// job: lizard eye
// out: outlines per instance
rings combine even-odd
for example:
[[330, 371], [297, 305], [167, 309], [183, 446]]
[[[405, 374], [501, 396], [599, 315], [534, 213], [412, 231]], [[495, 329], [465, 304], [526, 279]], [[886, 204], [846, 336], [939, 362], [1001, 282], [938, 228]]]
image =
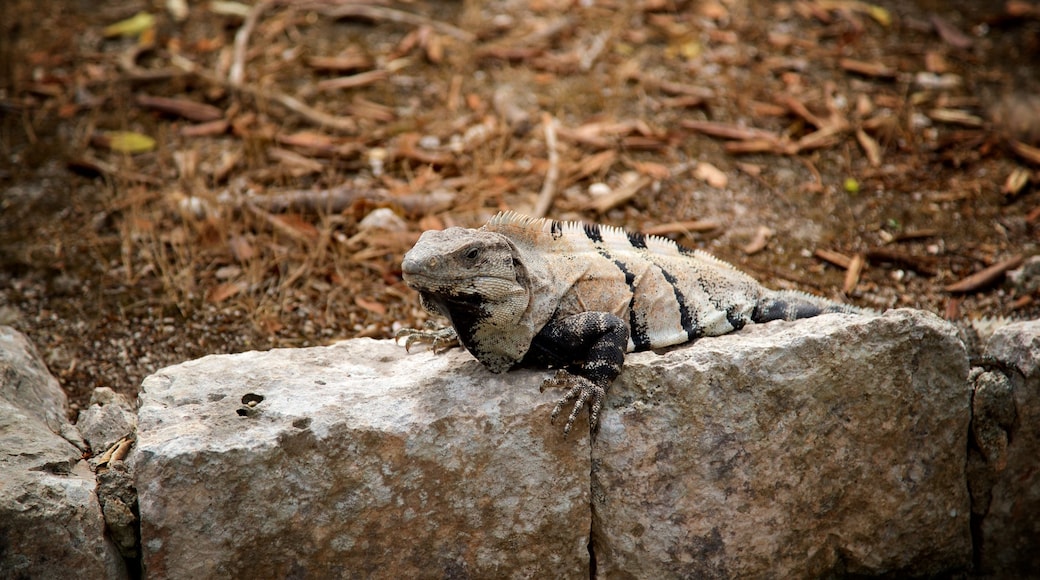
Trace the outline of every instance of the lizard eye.
[[468, 250], [465, 255], [465, 258], [470, 261], [475, 261], [478, 257], [480, 252], [478, 248], [475, 247]]

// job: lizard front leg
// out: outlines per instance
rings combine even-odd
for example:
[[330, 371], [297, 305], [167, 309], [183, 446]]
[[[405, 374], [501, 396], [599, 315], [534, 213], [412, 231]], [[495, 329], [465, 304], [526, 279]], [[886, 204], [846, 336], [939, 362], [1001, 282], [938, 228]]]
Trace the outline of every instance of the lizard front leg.
[[569, 433], [580, 411], [588, 404], [590, 413], [590, 429], [596, 429], [599, 412], [603, 404], [607, 389], [621, 371], [629, 338], [628, 328], [622, 320], [613, 314], [602, 312], [585, 312], [550, 321], [535, 338], [528, 358], [536, 362], [567, 365], [555, 375], [543, 383], [542, 389], [562, 387], [568, 389], [565, 395], [556, 405], [551, 415], [553, 423], [566, 404], [573, 399], [574, 405], [564, 427], [564, 434]]
[[453, 327], [447, 326], [448, 327], [436, 328], [426, 330], [410, 328], [403, 328], [394, 333], [395, 342], [401, 338], [405, 338], [405, 344], [406, 352], [410, 352], [410, 347], [414, 344], [429, 344], [434, 353], [443, 352], [460, 345], [457, 333]]
[[[434, 353], [442, 352], [461, 345], [456, 329], [450, 326], [440, 328], [426, 329], [403, 328], [397, 331], [394, 335], [395, 342], [405, 337], [405, 348], [408, 353], [412, 344], [429, 344]], [[424, 293], [420, 293], [420, 305], [428, 312], [434, 315], [448, 317], [447, 311], [434, 300]]]

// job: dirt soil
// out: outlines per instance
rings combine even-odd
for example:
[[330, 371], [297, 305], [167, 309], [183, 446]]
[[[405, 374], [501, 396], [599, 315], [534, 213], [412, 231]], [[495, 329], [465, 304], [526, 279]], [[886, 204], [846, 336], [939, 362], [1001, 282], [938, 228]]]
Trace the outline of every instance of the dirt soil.
[[798, 288], [870, 308], [919, 307], [949, 318], [1001, 315], [1034, 318], [1040, 313], [1037, 289], [1004, 275], [1038, 253], [1040, 240], [1040, 6], [1035, 2], [907, 2], [702, 0], [698, 1], [509, 0], [502, 2], [239, 2], [4, 0], [0, 12], [0, 320], [31, 337], [70, 396], [74, 414], [100, 385], [135, 394], [143, 377], [165, 366], [209, 354], [324, 344], [357, 336], [383, 337], [427, 319], [400, 277], [400, 258], [424, 229], [479, 224], [501, 209], [594, 221], [665, 235], [730, 261], [774, 287]]

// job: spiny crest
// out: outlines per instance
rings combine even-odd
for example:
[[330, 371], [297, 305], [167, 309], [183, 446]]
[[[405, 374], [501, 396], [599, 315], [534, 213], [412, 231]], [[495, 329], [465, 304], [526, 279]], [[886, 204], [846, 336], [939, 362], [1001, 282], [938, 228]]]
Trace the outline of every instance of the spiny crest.
[[517, 239], [541, 246], [545, 249], [557, 248], [562, 251], [571, 250], [565, 245], [557, 245], [551, 243], [561, 239], [574, 243], [593, 243], [608, 250], [621, 251], [646, 251], [654, 254], [675, 256], [684, 255], [714, 262], [721, 266], [732, 268], [731, 265], [699, 250], [692, 250], [681, 246], [669, 239], [660, 236], [629, 232], [619, 227], [574, 221], [558, 221], [545, 218], [534, 218], [512, 211], [504, 211], [492, 217], [485, 226], [486, 230], [499, 232], [507, 235], [512, 239]]

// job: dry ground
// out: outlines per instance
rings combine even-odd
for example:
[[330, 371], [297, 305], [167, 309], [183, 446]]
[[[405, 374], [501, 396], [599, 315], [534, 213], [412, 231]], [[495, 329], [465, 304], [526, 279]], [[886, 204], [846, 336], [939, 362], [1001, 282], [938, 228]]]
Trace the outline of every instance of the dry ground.
[[0, 319], [31, 336], [77, 407], [100, 385], [133, 394], [144, 376], [168, 364], [212, 353], [320, 344], [356, 336], [388, 337], [398, 325], [422, 323], [416, 297], [400, 282], [399, 259], [424, 228], [478, 224], [500, 209], [603, 222], [663, 234], [728, 259], [774, 287], [795, 287], [870, 307], [916, 306], [951, 318], [994, 315], [1037, 316], [1037, 292], [1008, 283], [1002, 274], [1038, 252], [1040, 206], [1040, 5], [1034, 2], [903, 2], [714, 0], [435, 2], [235, 2], [6, 0], [0, 8]]

